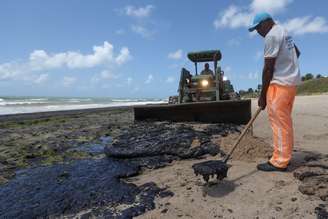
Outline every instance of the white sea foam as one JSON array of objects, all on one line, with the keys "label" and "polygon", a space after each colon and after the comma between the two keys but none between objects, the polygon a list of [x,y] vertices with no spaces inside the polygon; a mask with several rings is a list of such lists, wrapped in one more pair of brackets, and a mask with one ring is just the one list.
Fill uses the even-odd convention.
[{"label": "white sea foam", "polygon": [[45,101],[2,101],[1,103],[0,101],[0,106],[18,105],[26,105],[39,104],[48,103]]},{"label": "white sea foam", "polygon": [[[57,98],[53,100],[44,101],[40,101],[42,98],[35,98],[33,102],[31,99],[19,100],[21,101],[14,100],[10,100],[0,101],[0,115],[14,114],[23,113],[44,112],[49,111],[57,111],[66,110],[100,108],[106,107],[121,106],[125,106],[140,105],[151,104],[164,103],[167,101],[165,100],[147,101],[143,101],[131,99],[130,98],[128,102],[125,98],[120,101],[114,101],[109,99],[102,101],[98,99],[95,100],[91,98],[89,99],[85,98],[78,99],[80,98],[68,98],[60,100]],[[92,102],[96,100],[96,103]]]}]

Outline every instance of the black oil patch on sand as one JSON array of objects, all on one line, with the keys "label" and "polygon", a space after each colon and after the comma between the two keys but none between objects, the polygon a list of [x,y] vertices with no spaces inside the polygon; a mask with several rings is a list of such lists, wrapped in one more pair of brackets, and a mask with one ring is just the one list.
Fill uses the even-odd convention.
[{"label": "black oil patch on sand", "polygon": [[124,218],[131,218],[155,207],[154,198],[163,191],[153,183],[148,183],[139,187],[133,184],[127,183],[121,180],[122,177],[129,177],[137,174],[140,167],[136,164],[105,158],[97,160],[88,160],[76,161],[70,164],[60,164],[51,166],[34,168],[18,171],[16,177],[0,188],[0,214],[2,218],[45,218],[51,216],[55,217],[72,215],[72,217],[77,215],[89,217]]}]

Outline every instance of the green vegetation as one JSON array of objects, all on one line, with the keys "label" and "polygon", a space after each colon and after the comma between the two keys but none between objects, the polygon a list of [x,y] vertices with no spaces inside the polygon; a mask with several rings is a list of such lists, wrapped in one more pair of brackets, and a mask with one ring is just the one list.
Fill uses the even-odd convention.
[{"label": "green vegetation", "polygon": [[243,98],[247,99],[250,98],[257,98],[259,96],[261,88],[261,85],[258,85],[258,89],[253,90],[253,88],[249,88],[247,91],[243,90],[241,90],[239,91],[239,95]]},{"label": "green vegetation", "polygon": [[310,73],[306,73],[308,74],[305,74],[305,76],[302,76],[302,79],[301,77],[302,81],[305,81],[313,79],[315,77]]},{"label": "green vegetation", "polygon": [[[303,76],[302,77],[302,83],[298,86],[297,87],[297,95],[310,95],[317,94],[328,93],[328,77],[325,77],[318,73],[315,77],[312,73],[308,73]],[[262,88],[262,85],[258,85],[256,89],[250,88],[246,91],[247,90],[241,90],[239,91],[239,95],[243,98],[257,98],[259,95]]]},{"label": "green vegetation", "polygon": [[300,95],[310,95],[315,94],[328,93],[328,78],[326,77],[319,77],[319,78],[307,80],[303,81],[297,88],[297,94]]}]

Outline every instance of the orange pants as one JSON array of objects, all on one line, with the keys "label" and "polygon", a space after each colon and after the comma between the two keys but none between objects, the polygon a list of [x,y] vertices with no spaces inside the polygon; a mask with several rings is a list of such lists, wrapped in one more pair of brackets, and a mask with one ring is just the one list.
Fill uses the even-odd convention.
[{"label": "orange pants", "polygon": [[276,84],[271,84],[268,89],[267,94],[267,109],[271,126],[273,133],[273,142],[274,150],[272,158],[270,159],[270,163],[275,166],[281,168],[286,168],[292,156],[292,151],[294,142],[293,129],[292,119],[291,114],[294,101],[296,93],[296,86],[284,86]]}]

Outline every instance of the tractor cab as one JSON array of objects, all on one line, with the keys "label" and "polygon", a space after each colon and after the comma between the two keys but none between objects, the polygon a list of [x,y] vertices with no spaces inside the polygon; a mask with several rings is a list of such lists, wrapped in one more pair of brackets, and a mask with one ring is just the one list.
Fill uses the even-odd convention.
[{"label": "tractor cab", "polygon": [[[189,60],[193,62],[195,66],[195,73],[193,74],[183,67],[181,71],[179,86],[178,91],[178,103],[192,102],[211,101],[215,101],[232,99],[230,93],[234,93],[233,88],[230,81],[224,81],[224,73],[219,65],[219,61],[221,60],[222,56],[220,50],[207,50],[209,51],[191,52],[187,54]],[[209,63],[213,63],[213,71],[209,68],[203,70],[199,75],[198,70],[198,64],[203,62]]]}]

